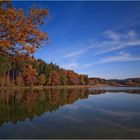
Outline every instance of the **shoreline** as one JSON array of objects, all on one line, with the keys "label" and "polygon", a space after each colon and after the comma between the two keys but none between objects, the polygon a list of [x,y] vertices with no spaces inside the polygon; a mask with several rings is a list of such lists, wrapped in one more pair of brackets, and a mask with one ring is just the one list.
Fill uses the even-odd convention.
[{"label": "shoreline", "polygon": [[26,86],[20,87],[14,86],[16,87],[10,87],[0,88],[0,90],[12,89],[16,89],[14,90],[19,89],[61,89],[65,88],[69,89],[74,88],[88,88],[100,86],[110,86],[108,85],[60,85],[56,86],[36,86],[30,87]]},{"label": "shoreline", "polygon": [[9,90],[7,89],[11,90],[26,89],[66,89],[64,88],[68,89],[79,88],[77,89],[81,88],[79,89],[84,88],[89,88],[100,87],[104,86],[105,87],[140,87],[140,86],[129,86],[125,85],[119,86],[115,86],[103,84],[98,84],[96,85],[65,85],[51,86],[38,86],[30,87],[26,86],[20,87],[14,86],[16,87],[10,87],[0,88],[0,90]]}]

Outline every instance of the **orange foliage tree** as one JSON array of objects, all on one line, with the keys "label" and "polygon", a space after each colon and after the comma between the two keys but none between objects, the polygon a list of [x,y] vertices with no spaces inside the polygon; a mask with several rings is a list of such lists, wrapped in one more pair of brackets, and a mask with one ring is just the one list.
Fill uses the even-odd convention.
[{"label": "orange foliage tree", "polygon": [[38,27],[44,24],[44,17],[48,17],[48,9],[44,9],[40,8],[39,9],[35,9],[35,7],[31,7],[27,15],[24,14],[24,10],[20,8],[21,9],[16,9],[11,6],[8,2],[2,2],[1,0],[0,5],[0,49],[1,51],[5,51],[11,54],[18,55],[31,54],[33,54],[38,47],[39,49],[41,42],[48,39],[47,34],[41,31]]},{"label": "orange foliage tree", "polygon": [[44,85],[46,82],[46,78],[44,74],[43,73],[39,75],[38,78],[38,82],[40,85]]},{"label": "orange foliage tree", "polygon": [[72,85],[78,85],[79,83],[79,79],[78,74],[71,70],[66,70],[66,72],[67,84]]},{"label": "orange foliage tree", "polygon": [[28,85],[33,86],[36,82],[37,81],[36,78],[36,74],[37,76],[36,70],[32,68],[32,65],[27,65],[26,69],[23,70],[22,75],[22,76],[24,80],[26,85]]},{"label": "orange foliage tree", "polygon": [[60,75],[57,71],[53,70],[49,73],[48,84],[50,85],[54,85],[52,86],[56,85],[60,85],[61,84],[60,79]]}]

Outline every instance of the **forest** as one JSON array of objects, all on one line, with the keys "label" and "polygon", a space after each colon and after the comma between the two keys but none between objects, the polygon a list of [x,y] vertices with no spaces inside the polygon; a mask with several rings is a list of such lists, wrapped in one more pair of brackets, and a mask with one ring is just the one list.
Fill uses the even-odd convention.
[{"label": "forest", "polygon": [[66,70],[62,68],[61,69],[58,65],[51,63],[49,64],[44,61],[40,59],[35,59],[34,57],[30,58],[30,62],[27,63],[27,62],[23,60],[22,62],[18,63],[14,61],[13,60],[13,56],[11,56],[7,54],[3,54],[0,58],[1,63],[0,64],[0,73],[1,87],[16,86],[22,87],[23,86],[35,86],[39,85],[43,86],[47,85],[51,86],[58,85],[84,85],[88,84],[88,77],[89,76],[76,73],[74,71],[70,70]]}]

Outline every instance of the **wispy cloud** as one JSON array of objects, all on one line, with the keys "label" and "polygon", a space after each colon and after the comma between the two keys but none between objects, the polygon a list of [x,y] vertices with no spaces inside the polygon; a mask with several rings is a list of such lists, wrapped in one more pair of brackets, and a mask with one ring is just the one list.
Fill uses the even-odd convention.
[{"label": "wispy cloud", "polygon": [[86,52],[86,50],[76,50],[78,51],[71,52],[63,56],[65,57],[62,58],[69,58],[73,57],[78,56]]},{"label": "wispy cloud", "polygon": [[97,62],[96,63],[96,64],[100,64],[114,62],[123,62],[136,61],[140,61],[140,57],[131,55],[130,53],[122,52],[120,52],[120,54],[115,56],[111,56],[106,58],[104,58],[101,60]]},{"label": "wispy cloud", "polygon": [[61,57],[64,58],[64,59],[67,58],[74,58],[82,55],[83,54],[87,53],[89,50],[97,47],[95,44],[95,43],[94,39],[86,39],[84,40],[79,42],[79,41],[69,47],[73,49],[69,50],[69,52],[64,54],[65,55]]},{"label": "wispy cloud", "polygon": [[[140,26],[140,15],[138,14],[132,15],[128,14],[127,15],[126,14],[124,18],[123,16],[121,23],[120,21],[120,24],[119,24],[113,28],[116,30],[123,30],[121,29],[125,30],[123,29],[135,28]],[[140,12],[140,8],[137,9],[135,6],[136,13],[139,13]],[[130,13],[132,14],[132,12]]]},{"label": "wispy cloud", "polygon": [[91,66],[93,64],[87,63],[89,64],[83,64],[81,65],[80,63],[76,62],[72,62],[65,64],[61,65],[62,67],[66,69],[77,70],[82,70],[87,68]]},{"label": "wispy cloud", "polygon": [[114,32],[109,30],[104,32],[109,38],[110,38],[114,40],[120,40],[120,36]]},{"label": "wispy cloud", "polygon": [[62,65],[63,68],[68,69],[76,69],[80,66],[79,65],[77,62],[73,62],[71,63],[70,63]]},{"label": "wispy cloud", "polygon": [[139,39],[135,31],[131,30],[133,31],[130,31],[126,33],[122,34],[123,33],[117,33],[113,31],[108,31],[104,32],[105,36],[107,39],[103,41],[96,42],[97,50],[95,54],[97,55],[106,53],[122,49],[132,47],[140,46],[140,37]]},{"label": "wispy cloud", "polygon": [[104,38],[102,40],[98,40],[98,38],[91,38],[87,40],[83,40],[82,42],[77,42],[68,47],[67,53],[62,50],[61,52],[64,52],[63,55],[60,56],[59,59],[71,59],[80,58],[82,54],[83,55],[87,54],[99,55],[115,51],[132,47],[139,47],[140,45],[140,39],[136,32],[133,30],[127,31],[129,32],[121,33],[115,32],[111,30],[108,30],[104,32]]}]

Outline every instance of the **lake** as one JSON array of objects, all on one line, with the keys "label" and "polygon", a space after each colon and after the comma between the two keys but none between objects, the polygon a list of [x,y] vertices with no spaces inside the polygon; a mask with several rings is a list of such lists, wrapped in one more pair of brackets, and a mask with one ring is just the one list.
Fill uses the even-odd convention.
[{"label": "lake", "polygon": [[27,90],[5,91],[0,91],[0,138],[65,138],[124,138],[140,138],[140,88],[134,88],[122,87],[118,88],[114,87],[96,87],[98,88],[72,89],[59,89],[37,90]]}]

